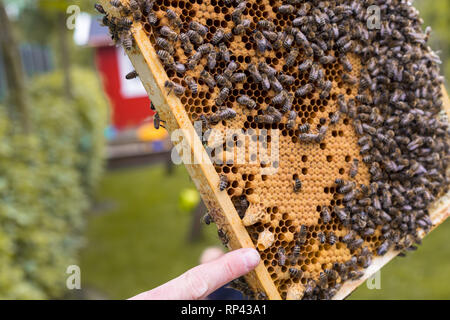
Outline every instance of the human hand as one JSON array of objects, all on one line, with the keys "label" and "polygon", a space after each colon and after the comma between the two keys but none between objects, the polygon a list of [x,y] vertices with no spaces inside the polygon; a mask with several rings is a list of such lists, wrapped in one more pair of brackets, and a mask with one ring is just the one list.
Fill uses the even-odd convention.
[{"label": "human hand", "polygon": [[260,263],[260,257],[256,249],[244,248],[227,253],[216,259],[207,263],[202,264],[189,270],[180,276],[154,289],[141,293],[129,299],[131,300],[193,300],[202,299],[232,280],[244,275],[254,269]]}]

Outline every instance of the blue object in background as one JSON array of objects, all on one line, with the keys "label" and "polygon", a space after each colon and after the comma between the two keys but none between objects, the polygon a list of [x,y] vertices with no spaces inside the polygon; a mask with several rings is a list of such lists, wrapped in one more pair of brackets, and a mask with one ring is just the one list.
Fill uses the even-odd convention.
[{"label": "blue object in background", "polygon": [[111,125],[107,127],[104,132],[105,137],[107,140],[111,140],[114,139],[117,135],[117,129],[113,126]]},{"label": "blue object in background", "polygon": [[227,287],[229,285],[227,284],[226,284],[212,293],[208,296],[207,297],[208,300],[248,300],[241,292],[231,288]]},{"label": "blue object in background", "polygon": [[160,152],[164,151],[164,145],[163,141],[159,140],[157,140],[152,142],[152,147],[154,152]]}]

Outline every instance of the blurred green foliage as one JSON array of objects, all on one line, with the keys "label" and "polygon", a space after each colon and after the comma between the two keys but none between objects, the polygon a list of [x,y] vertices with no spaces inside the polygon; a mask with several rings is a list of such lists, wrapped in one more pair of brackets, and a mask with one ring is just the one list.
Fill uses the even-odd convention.
[{"label": "blurred green foliage", "polygon": [[107,104],[95,74],[91,71],[73,69],[74,101],[68,101],[63,98],[61,86],[62,74],[55,73],[42,76],[30,82],[29,94],[30,112],[34,129],[33,134],[23,136],[10,118],[4,105],[0,107],[0,299],[37,299],[60,296],[65,291],[66,269],[70,264],[77,264],[77,250],[82,243],[83,215],[89,204],[89,194],[101,175],[104,146],[103,131],[107,122]]},{"label": "blurred green foliage", "polygon": [[450,0],[416,0],[413,5],[419,10],[420,14],[424,21],[424,28],[427,26],[431,26],[433,30],[429,43],[430,46],[433,50],[438,52],[443,62],[442,72],[446,77],[447,81],[446,84],[449,88],[450,70]]},{"label": "blurred green foliage", "polygon": [[102,179],[96,198],[97,207],[104,210],[94,210],[89,218],[86,236],[89,244],[81,252],[82,287],[87,293],[93,289],[108,298],[117,299],[127,298],[166,282],[198,264],[201,253],[208,245],[220,245],[217,235],[217,229],[215,225],[204,227],[202,240],[194,243],[187,242],[192,221],[192,215],[188,215],[178,205],[179,196],[182,191],[194,187],[184,166],[176,166],[173,175],[167,175],[165,166],[161,164],[149,167],[108,172]]}]

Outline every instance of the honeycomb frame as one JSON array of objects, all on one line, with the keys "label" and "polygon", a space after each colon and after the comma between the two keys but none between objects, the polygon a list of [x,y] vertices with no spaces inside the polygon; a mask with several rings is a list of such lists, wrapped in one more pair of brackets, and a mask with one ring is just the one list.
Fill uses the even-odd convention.
[{"label": "honeycomb frame", "polygon": [[[203,200],[213,216],[218,228],[226,230],[229,240],[228,247],[234,249],[245,247],[255,247],[255,243],[243,223],[228,193],[218,190],[220,178],[215,166],[209,161],[209,157],[197,135],[191,135],[194,130],[191,118],[185,107],[186,103],[173,94],[170,95],[164,85],[169,78],[149,38],[148,31],[139,23],[133,23],[132,31],[136,46],[127,52],[152,102],[161,118],[165,121],[165,125],[170,134],[177,131],[182,139],[196,159],[203,159],[197,164],[184,164],[201,195]],[[262,261],[255,271],[247,275],[246,280],[254,292],[264,291],[269,299],[278,299],[282,298],[268,270],[268,266]],[[374,257],[372,263],[364,272],[364,276],[355,281],[347,281],[332,299],[342,299],[399,253],[391,249],[386,255],[379,257]],[[430,211],[430,216],[435,227],[444,221],[450,214],[450,193],[437,200],[434,207]],[[450,103],[444,89],[444,104],[446,111],[450,116]],[[359,157],[359,150],[355,146],[353,156]],[[105,9],[110,8],[108,1],[102,0]],[[369,175],[366,168],[366,181]]]}]

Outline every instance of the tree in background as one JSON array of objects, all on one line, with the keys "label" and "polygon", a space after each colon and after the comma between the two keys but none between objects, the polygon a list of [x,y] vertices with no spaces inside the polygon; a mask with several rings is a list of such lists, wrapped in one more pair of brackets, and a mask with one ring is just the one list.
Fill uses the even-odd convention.
[{"label": "tree in background", "polygon": [[[65,23],[65,1],[22,1],[22,14],[29,11],[30,20],[14,19],[17,23],[10,23],[4,5],[4,0],[0,0],[0,37],[10,98],[0,105],[0,299],[31,299],[60,298],[69,292],[66,287],[67,267],[77,263],[78,250],[83,243],[84,214],[89,206],[90,196],[102,172],[104,148],[104,132],[108,117],[107,104],[96,75],[92,70],[83,70],[71,63],[65,51],[71,52],[71,44]],[[20,39],[35,36],[34,42],[43,44],[50,39],[57,43],[54,47],[59,59],[60,70],[26,80],[15,38],[15,34],[21,34]],[[64,11],[43,4],[64,3]],[[29,29],[25,28],[24,22],[30,23]],[[43,33],[41,39],[36,36]]]},{"label": "tree in background", "polygon": [[24,132],[28,133],[30,129],[30,125],[27,102],[25,88],[25,83],[22,63],[13,29],[8,17],[3,1],[4,0],[0,0],[0,31],[0,46],[4,60],[4,65],[8,87],[10,108],[10,116],[20,118],[21,126]]}]

